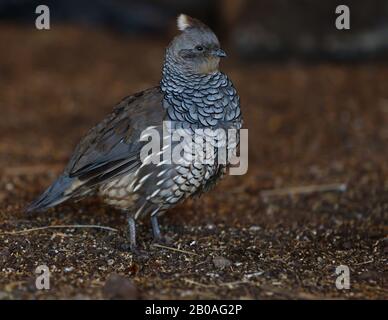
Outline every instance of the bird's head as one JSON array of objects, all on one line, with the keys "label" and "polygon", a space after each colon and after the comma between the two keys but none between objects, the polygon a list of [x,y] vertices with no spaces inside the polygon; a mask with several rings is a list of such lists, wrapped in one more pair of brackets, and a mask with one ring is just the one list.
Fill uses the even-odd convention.
[{"label": "bird's head", "polygon": [[220,58],[226,57],[226,53],[220,48],[219,40],[212,30],[203,23],[196,19],[190,17],[184,14],[180,14],[177,19],[177,26],[181,33],[175,37],[168,47],[166,55],[181,69],[184,71],[197,74],[209,74],[218,71]]}]

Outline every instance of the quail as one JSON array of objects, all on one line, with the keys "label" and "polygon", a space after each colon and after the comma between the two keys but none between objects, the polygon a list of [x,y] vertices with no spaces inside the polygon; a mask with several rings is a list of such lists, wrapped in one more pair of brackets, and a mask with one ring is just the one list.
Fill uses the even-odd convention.
[{"label": "quail", "polygon": [[[132,252],[139,252],[136,243],[136,219],[150,217],[155,242],[163,240],[157,219],[159,215],[191,196],[198,195],[210,189],[225,173],[230,164],[229,159],[225,162],[218,160],[217,148],[208,158],[214,161],[201,161],[196,155],[204,144],[195,145],[188,153],[195,157],[183,157],[187,161],[150,161],[153,156],[162,154],[180,142],[165,138],[165,132],[180,130],[190,134],[200,132],[199,136],[204,139],[214,130],[221,129],[225,130],[234,129],[238,132],[243,124],[240,108],[240,99],[232,83],[226,75],[219,71],[219,61],[227,55],[220,47],[219,40],[209,27],[197,20],[181,13],[176,21],[179,32],[166,49],[160,85],[125,98],[113,109],[112,113],[89,131],[76,148],[61,176],[39,197],[27,207],[27,212],[42,211],[55,206],[71,198],[76,200],[87,196],[98,195],[104,202],[127,213],[129,246]],[[143,158],[142,151],[147,143],[141,136],[150,128],[162,135],[163,148],[156,153],[152,150]],[[226,147],[235,151],[239,142],[239,134],[236,139]]]}]

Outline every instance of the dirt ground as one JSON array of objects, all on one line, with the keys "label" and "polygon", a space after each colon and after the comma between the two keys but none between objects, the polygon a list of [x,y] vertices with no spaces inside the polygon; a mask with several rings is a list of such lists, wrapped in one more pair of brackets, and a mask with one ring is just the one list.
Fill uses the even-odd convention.
[{"label": "dirt ground", "polygon": [[[149,260],[136,259],[125,247],[126,218],[122,213],[101,205],[97,199],[88,199],[79,203],[67,203],[45,213],[28,215],[23,212],[24,206],[47,187],[64,166],[78,140],[94,124],[104,117],[122,97],[154,85],[159,81],[165,40],[145,40],[118,36],[100,31],[78,30],[56,26],[49,32],[39,32],[32,28],[1,25],[0,30],[0,261],[0,299],[99,298],[186,299],[286,299],[347,298],[387,299],[387,264],[388,170],[387,159],[388,125],[388,63],[350,65],[281,63],[246,65],[232,58],[225,60],[222,66],[234,82],[242,99],[242,108],[250,138],[248,175],[228,177],[209,193],[194,201],[189,201],[171,211],[161,219],[162,229],[173,241],[167,249],[152,245],[148,220],[140,224],[139,245],[150,254]],[[50,290],[36,290],[35,285],[35,267],[46,264],[51,272]],[[337,290],[335,268],[343,264],[350,268],[350,290]],[[9,234],[13,232],[53,225],[96,225],[110,227],[116,230],[76,228],[41,229]]]}]

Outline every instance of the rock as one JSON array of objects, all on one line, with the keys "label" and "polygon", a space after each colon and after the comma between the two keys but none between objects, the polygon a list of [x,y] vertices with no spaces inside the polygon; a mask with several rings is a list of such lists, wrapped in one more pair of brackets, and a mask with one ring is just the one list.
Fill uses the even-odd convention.
[{"label": "rock", "polygon": [[74,271],[74,267],[66,267],[63,269],[65,273],[68,273]]},{"label": "rock", "polygon": [[223,269],[227,267],[231,266],[232,262],[229,260],[221,256],[217,256],[213,258],[213,263],[215,267],[219,269]]},{"label": "rock", "polygon": [[115,300],[133,300],[138,299],[138,291],[136,287],[131,280],[125,277],[115,274],[111,274],[106,281],[104,286],[102,290],[103,297],[106,299]]}]

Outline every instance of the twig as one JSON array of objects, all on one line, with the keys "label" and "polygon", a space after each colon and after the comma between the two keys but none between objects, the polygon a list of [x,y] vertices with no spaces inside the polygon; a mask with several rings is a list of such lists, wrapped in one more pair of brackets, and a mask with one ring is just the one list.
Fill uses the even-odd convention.
[{"label": "twig", "polygon": [[193,252],[183,250],[171,247],[165,246],[166,245],[157,244],[153,244],[154,248],[155,247],[161,248],[173,251],[182,253],[186,254],[195,255],[199,255]]},{"label": "twig", "polygon": [[373,258],[372,260],[367,261],[355,264],[357,266],[359,266],[369,264],[373,262],[374,262]]},{"label": "twig", "polygon": [[266,190],[259,192],[263,198],[267,198],[273,196],[283,196],[288,195],[305,194],[309,194],[319,192],[345,192],[348,186],[344,183],[332,183],[334,184],[317,185],[303,186],[297,187],[283,188],[270,190]]},{"label": "twig", "polygon": [[216,285],[212,284],[205,284],[198,282],[195,281],[187,278],[183,278],[185,279],[181,279],[185,282],[189,284],[195,285],[197,286],[209,288],[213,288],[217,287]]},{"label": "twig", "polygon": [[114,232],[118,232],[118,230],[110,227],[95,225],[54,225],[50,226],[47,226],[34,228],[17,231],[6,232],[0,233],[0,235],[11,235],[22,234],[37,231],[49,229],[54,229],[65,228],[69,229],[72,228],[92,228],[105,230]]},{"label": "twig", "polygon": [[244,280],[240,281],[230,282],[225,283],[221,283],[220,286],[225,286],[229,288],[227,289],[232,289],[237,286],[244,284],[253,285],[255,285],[255,282],[251,282]]}]

